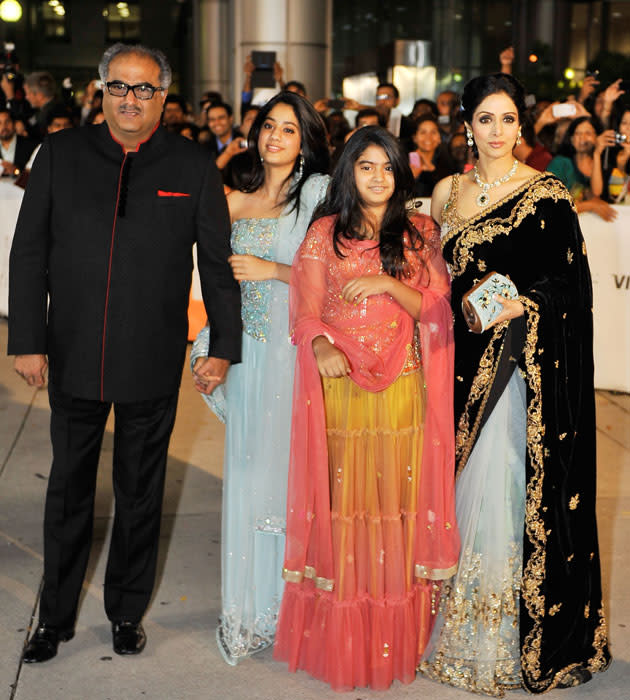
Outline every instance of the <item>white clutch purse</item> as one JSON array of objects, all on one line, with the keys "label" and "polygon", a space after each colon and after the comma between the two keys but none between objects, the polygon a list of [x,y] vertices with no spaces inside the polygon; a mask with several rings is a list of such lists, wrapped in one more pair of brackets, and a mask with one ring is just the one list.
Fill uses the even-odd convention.
[{"label": "white clutch purse", "polygon": [[478,282],[462,300],[462,310],[469,329],[475,333],[482,333],[503,309],[502,304],[494,299],[494,295],[500,295],[508,299],[518,299],[518,292],[516,286],[508,277],[495,272],[491,272]]}]

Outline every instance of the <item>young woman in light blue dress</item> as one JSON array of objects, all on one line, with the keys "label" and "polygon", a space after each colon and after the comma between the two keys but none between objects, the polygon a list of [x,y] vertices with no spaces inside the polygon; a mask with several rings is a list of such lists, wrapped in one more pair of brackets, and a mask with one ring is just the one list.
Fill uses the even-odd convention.
[{"label": "young woman in light blue dress", "polygon": [[[254,157],[254,169],[243,188],[227,195],[232,225],[232,271],[241,286],[243,333],[242,362],[230,368],[225,384],[204,399],[226,424],[223,484],[222,537],[222,612],[216,633],[218,646],[226,662],[234,666],[238,661],[273,644],[278,611],[283,591],[282,571],[284,548],[289,445],[295,349],[290,342],[288,324],[288,285],[292,259],[304,237],[314,209],[325,194],[328,182],[328,151],[324,123],[308,101],[292,93],[280,93],[261,109],[249,133],[249,145]],[[204,328],[191,352],[192,371],[207,350],[210,329]],[[194,375],[197,386],[202,393],[209,378]]]}]

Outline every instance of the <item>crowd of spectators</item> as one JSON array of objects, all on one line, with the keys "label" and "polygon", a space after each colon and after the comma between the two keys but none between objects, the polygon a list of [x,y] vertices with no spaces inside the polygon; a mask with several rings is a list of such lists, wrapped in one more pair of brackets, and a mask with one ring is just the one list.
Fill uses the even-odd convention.
[{"label": "crowd of spectators", "polygon": [[[605,87],[600,85],[596,74],[588,74],[576,94],[562,100],[529,96],[530,105],[521,126],[521,136],[513,154],[517,159],[541,171],[550,170],[563,181],[574,197],[578,211],[591,211],[608,221],[617,215],[611,204],[630,200],[627,194],[630,170],[630,102],[620,79]],[[316,100],[313,105],[325,121],[333,168],[351,134],[362,126],[378,124],[386,128],[398,138],[408,153],[417,197],[430,197],[436,183],[449,174],[466,172],[473,167],[474,156],[467,142],[459,112],[459,95],[451,90],[440,92],[434,100],[424,98],[416,101],[409,115],[402,114],[398,108],[401,96],[393,83],[382,83],[377,86],[373,105],[361,104],[350,98]],[[20,81],[15,55],[0,61],[0,139],[3,175],[16,175],[28,168],[39,143],[46,134],[60,129],[103,122],[102,91],[99,81],[93,79],[80,91],[78,101],[70,86],[64,83],[58,91],[53,75],[42,71],[31,73]],[[166,98],[162,120],[165,128],[202,144],[221,170],[226,188],[242,187],[251,168],[251,157],[247,141],[249,130],[260,107],[251,83],[256,66],[248,55],[244,68],[244,79],[237,121],[235,110],[219,92],[205,92],[196,111],[182,95],[170,93]],[[277,90],[294,91],[309,100],[306,85],[296,80],[285,82],[283,67],[277,62],[272,69]],[[514,52],[511,46],[500,54],[499,65],[502,72],[511,73]]]}]

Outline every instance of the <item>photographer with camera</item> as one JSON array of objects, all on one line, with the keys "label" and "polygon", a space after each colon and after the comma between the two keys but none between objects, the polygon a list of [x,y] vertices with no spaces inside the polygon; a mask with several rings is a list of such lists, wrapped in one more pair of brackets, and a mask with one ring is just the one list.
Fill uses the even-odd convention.
[{"label": "photographer with camera", "polygon": [[49,72],[44,71],[32,72],[27,76],[24,82],[24,90],[26,99],[35,112],[29,120],[29,128],[31,136],[41,141],[47,133],[48,125],[48,115],[56,106],[56,84],[54,78]]},{"label": "photographer with camera", "polygon": [[23,89],[23,77],[20,72],[19,59],[15,51],[15,44],[6,41],[0,54],[0,107],[9,110],[14,118],[28,118],[32,112],[29,104],[25,99]]}]

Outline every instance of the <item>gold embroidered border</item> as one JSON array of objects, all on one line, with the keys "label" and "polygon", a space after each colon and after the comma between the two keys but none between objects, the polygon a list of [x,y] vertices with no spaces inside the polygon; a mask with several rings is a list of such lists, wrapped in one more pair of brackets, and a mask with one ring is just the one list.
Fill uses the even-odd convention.
[{"label": "gold embroidered border", "polygon": [[527,407],[526,441],[528,454],[533,473],[526,486],[525,532],[534,551],[524,564],[521,594],[533,625],[523,642],[521,653],[521,664],[531,683],[540,677],[541,631],[545,610],[545,598],[540,589],[545,576],[546,560],[545,546],[547,537],[544,523],[541,517],[542,489],[544,474],[544,464],[543,441],[545,430],[542,420],[542,403],[541,370],[535,358],[538,341],[538,328],[540,317],[537,304],[526,298],[521,299],[526,309],[527,332],[524,350],[527,382],[532,393],[532,398]]},{"label": "gold embroidered border", "polygon": [[293,583],[302,583],[304,576],[304,572],[299,571],[289,570],[287,568],[283,568],[282,573],[282,577],[286,582]]},{"label": "gold embroidered border", "polygon": [[598,609],[599,623],[594,634],[593,647],[595,651],[594,655],[589,661],[588,668],[593,673],[605,670],[611,661],[606,659],[604,649],[608,643],[607,625],[603,605]]},{"label": "gold embroidered border", "polygon": [[292,583],[302,583],[304,578],[313,579],[316,588],[326,591],[331,592],[334,590],[334,580],[316,576],[316,571],[314,567],[306,565],[304,571],[296,571],[283,568],[282,573],[282,578],[286,581]]},{"label": "gold embroidered border", "polygon": [[[472,249],[475,245],[490,242],[498,235],[509,235],[512,230],[518,227],[527,216],[536,213],[536,202],[550,197],[555,202],[562,200],[568,201],[575,211],[573,199],[563,184],[554,177],[543,173],[535,176],[495,204],[469,219],[465,220],[458,216],[459,224],[450,227],[442,241],[442,247],[454,237],[465,230],[456,243],[452,255],[451,274],[454,279],[462,274],[473,259]],[[517,197],[520,193],[524,193],[516,202],[509,215],[503,218],[487,218],[488,214],[494,211],[508,200]]]},{"label": "gold embroidered border", "polygon": [[[470,455],[477,435],[493,382],[495,378],[500,358],[502,354],[505,340],[505,336],[495,358],[494,352],[496,343],[504,333],[509,322],[506,321],[494,327],[492,336],[481,358],[478,371],[472,383],[470,392],[462,413],[458,421],[455,443],[456,457],[456,478],[458,478]],[[470,428],[470,411],[473,405],[481,399],[481,402],[473,428]]]},{"label": "gold embroidered border", "polygon": [[457,563],[450,567],[445,569],[432,569],[420,564],[415,564],[415,574],[416,578],[419,578],[433,580],[445,580],[455,575],[457,571],[458,565]]},{"label": "gold embroidered border", "polygon": [[550,177],[550,173],[539,173],[528,180],[519,187],[506,195],[495,203],[483,209],[473,216],[466,218],[462,217],[458,212],[456,207],[459,190],[459,181],[462,175],[456,174],[453,177],[451,192],[449,198],[445,204],[445,208],[450,209],[448,218],[449,228],[447,235],[442,238],[442,247],[461,230],[472,225],[479,219],[494,211],[510,199],[529,189],[535,182],[537,185],[542,178]]}]

